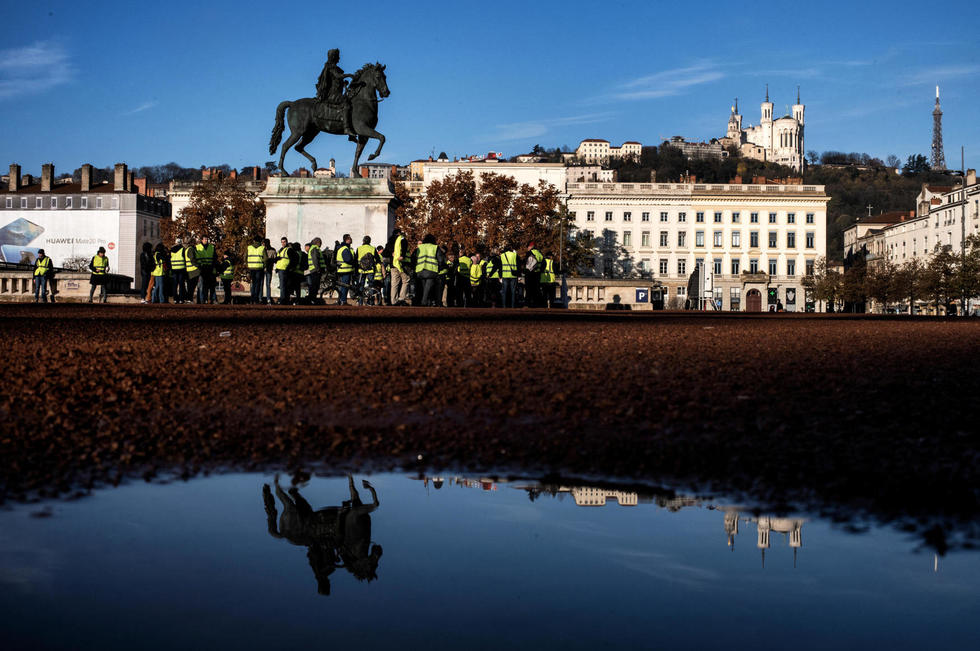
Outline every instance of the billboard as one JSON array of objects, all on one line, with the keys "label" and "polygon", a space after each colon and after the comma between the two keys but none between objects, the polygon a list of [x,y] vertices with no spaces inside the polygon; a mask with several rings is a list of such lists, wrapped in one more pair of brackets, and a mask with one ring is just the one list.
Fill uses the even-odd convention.
[{"label": "billboard", "polygon": [[0,213],[0,262],[33,265],[39,249],[43,249],[56,267],[64,266],[66,260],[76,257],[91,259],[100,246],[105,247],[112,271],[119,271],[118,249],[119,225],[118,211],[78,210],[60,210],[56,211],[32,210],[24,216],[24,210],[13,213]]}]

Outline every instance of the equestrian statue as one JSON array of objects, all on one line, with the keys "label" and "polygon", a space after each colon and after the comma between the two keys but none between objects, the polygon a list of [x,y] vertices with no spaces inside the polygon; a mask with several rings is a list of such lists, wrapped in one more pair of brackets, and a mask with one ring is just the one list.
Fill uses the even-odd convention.
[{"label": "equestrian statue", "polygon": [[270,154],[274,155],[281,141],[287,118],[291,133],[282,146],[278,167],[282,175],[288,175],[283,166],[285,154],[291,146],[310,161],[315,171],[318,167],[316,159],[303,149],[321,132],[337,135],[346,135],[350,141],[357,143],[352,169],[356,171],[363,148],[370,138],[378,139],[379,143],[376,151],[367,160],[373,160],[379,155],[385,142],[385,136],[374,129],[378,123],[378,103],[390,95],[385,74],[385,66],[378,63],[364,65],[354,74],[345,74],[339,65],[340,54],[338,49],[331,49],[316,85],[316,97],[281,102],[277,108],[275,124],[270,143]]}]

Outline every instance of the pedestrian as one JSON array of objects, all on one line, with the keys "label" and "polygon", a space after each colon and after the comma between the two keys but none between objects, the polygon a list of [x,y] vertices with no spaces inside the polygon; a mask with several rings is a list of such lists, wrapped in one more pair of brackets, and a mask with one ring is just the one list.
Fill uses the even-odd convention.
[{"label": "pedestrian", "polygon": [[[34,264],[33,277],[34,303],[40,302],[44,303],[48,302],[48,297],[47,288],[49,279],[53,271],[52,262],[51,258],[46,256],[44,249],[39,249]],[[52,303],[53,301],[53,291],[52,293]]]},{"label": "pedestrian", "polygon": [[379,261],[382,272],[382,285],[380,289],[382,297],[383,304],[390,306],[393,304],[391,297],[391,264],[390,249],[387,245],[383,247],[379,245],[377,248],[377,257]]},{"label": "pedestrian", "polygon": [[481,254],[477,251],[470,259],[469,285],[470,289],[469,298],[467,305],[471,307],[478,307],[482,306],[482,302],[484,278],[483,274],[484,266],[484,262],[481,258]]},{"label": "pedestrian", "polygon": [[435,295],[436,284],[440,268],[444,265],[445,261],[443,253],[436,243],[435,237],[431,234],[427,234],[417,248],[415,256],[415,272],[421,283],[422,294],[421,305],[426,306],[434,305],[438,299]]},{"label": "pedestrian", "polygon": [[188,302],[194,302],[197,295],[196,291],[201,277],[201,272],[197,265],[196,244],[196,239],[192,236],[187,238],[183,251],[187,276],[187,292],[184,300]]},{"label": "pedestrian", "polygon": [[518,258],[516,247],[510,245],[500,254],[501,294],[501,303],[504,308],[512,308],[516,306],[516,295],[518,271]]},{"label": "pedestrian", "polygon": [[262,299],[262,304],[272,304],[272,279],[276,272],[275,267],[277,259],[277,251],[271,244],[270,240],[267,237],[263,242],[265,253],[264,291]]},{"label": "pedestrian", "polygon": [[391,263],[390,300],[393,305],[407,305],[409,298],[409,290],[411,279],[407,266],[409,255],[407,249],[407,241],[401,230],[396,228],[392,233]]},{"label": "pedestrian", "polygon": [[350,234],[344,234],[342,242],[337,248],[334,257],[336,264],[336,275],[338,291],[338,300],[337,305],[347,305],[348,293],[351,286],[355,265],[355,259],[354,254],[351,248],[352,240]]},{"label": "pedestrian", "polygon": [[262,284],[264,279],[265,255],[265,248],[261,239],[258,235],[254,235],[247,249],[246,263],[249,275],[250,289],[250,304],[259,304],[261,300]]},{"label": "pedestrian", "polygon": [[308,255],[308,274],[307,278],[308,288],[308,298],[311,304],[316,304],[319,300],[319,293],[324,266],[324,262],[321,248],[322,242],[321,238],[315,236],[310,244]]},{"label": "pedestrian", "polygon": [[381,305],[385,304],[386,288],[386,279],[388,275],[384,257],[384,247],[379,245],[375,250],[375,262],[376,260],[373,282],[373,287],[375,288],[376,304]]},{"label": "pedestrian", "polygon": [[374,275],[374,270],[376,262],[375,257],[375,247],[371,245],[371,236],[364,236],[362,243],[356,250],[357,271],[358,273],[357,282],[358,294],[358,305],[364,305],[366,295],[373,283]]},{"label": "pedestrian", "polygon": [[215,247],[209,240],[207,234],[201,236],[201,242],[196,245],[196,265],[200,271],[200,283],[198,287],[197,303],[211,303],[216,302],[216,277],[214,267],[217,261]]},{"label": "pedestrian", "polygon": [[220,265],[220,278],[222,286],[224,299],[222,304],[232,304],[232,286],[234,278],[235,266],[234,253],[230,250],[226,250],[223,255]]},{"label": "pedestrian", "polygon": [[153,277],[151,303],[167,303],[165,293],[167,269],[170,263],[170,255],[163,242],[157,244],[153,252],[154,268],[151,273]]},{"label": "pedestrian", "polygon": [[141,286],[145,295],[141,299],[140,303],[146,303],[150,301],[153,284],[155,280],[152,274],[155,267],[153,247],[149,241],[143,243],[141,250],[139,261],[141,280]]},{"label": "pedestrian", "polygon": [[443,248],[444,262],[440,267],[437,297],[440,306],[449,307],[454,306],[455,296],[455,283],[457,271],[456,255],[459,249],[451,247],[447,250]]},{"label": "pedestrian", "polygon": [[544,263],[544,256],[540,250],[536,247],[535,242],[531,241],[527,247],[527,254],[524,261],[523,273],[525,284],[525,306],[530,307],[539,307],[541,303],[541,275],[543,271]]},{"label": "pedestrian", "polygon": [[461,250],[457,262],[456,294],[454,304],[458,307],[467,307],[471,306],[472,300],[472,288],[470,280],[471,267],[473,263],[472,258],[464,253],[466,252]]},{"label": "pedestrian", "polygon": [[552,251],[547,251],[544,255],[544,261],[543,268],[540,275],[540,285],[545,307],[551,308],[556,297],[558,273],[561,272],[556,266]]},{"label": "pedestrian", "polygon": [[293,242],[289,254],[289,276],[291,293],[294,298],[294,304],[298,305],[301,304],[301,289],[305,276],[305,272],[308,266],[307,257],[302,248],[299,242]]},{"label": "pedestrian", "polygon": [[107,303],[107,290],[109,267],[109,261],[106,255],[106,251],[104,247],[99,247],[97,253],[88,264],[91,271],[90,282],[91,288],[88,302],[92,303],[96,287],[100,287],[100,303]]},{"label": "pedestrian", "polygon": [[279,282],[279,305],[284,305],[288,304],[290,291],[289,267],[290,263],[289,253],[292,249],[286,236],[281,237],[281,246],[277,253],[275,267]]},{"label": "pedestrian", "polygon": [[175,303],[179,304],[186,301],[188,296],[187,291],[187,273],[185,256],[181,238],[177,238],[174,245],[170,250],[170,254],[172,291]]}]

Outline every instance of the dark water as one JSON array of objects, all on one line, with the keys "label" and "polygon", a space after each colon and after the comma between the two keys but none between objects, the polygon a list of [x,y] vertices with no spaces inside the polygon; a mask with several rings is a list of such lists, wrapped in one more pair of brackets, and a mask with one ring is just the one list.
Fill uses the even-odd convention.
[{"label": "dark water", "polygon": [[583,487],[548,487],[448,478],[436,483],[393,474],[367,477],[377,492],[378,507],[357,475],[353,499],[346,478],[313,479],[291,495],[285,482],[278,496],[271,476],[238,474],[197,479],[185,483],[129,485],[70,502],[9,506],[0,513],[0,649],[77,648],[121,649],[488,648],[975,648],[980,625],[980,553],[959,551],[938,557],[907,535],[885,527],[854,535],[813,517],[775,517],[687,497],[658,498],[633,492]]}]

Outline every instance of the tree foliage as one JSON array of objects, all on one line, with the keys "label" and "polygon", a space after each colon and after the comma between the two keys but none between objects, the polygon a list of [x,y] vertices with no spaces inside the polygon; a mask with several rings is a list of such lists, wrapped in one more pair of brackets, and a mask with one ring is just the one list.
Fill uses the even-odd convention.
[{"label": "tree foliage", "polygon": [[[199,183],[192,191],[189,204],[171,221],[165,220],[161,223],[161,236],[167,246],[173,246],[175,238],[192,236],[199,239],[206,234],[218,251],[231,250],[238,262],[247,258],[247,247],[251,242],[253,236],[265,237],[265,206],[255,193],[248,191],[243,181],[224,178],[212,178]],[[239,264],[237,270],[239,276],[244,276],[245,270],[243,265]]]}]

